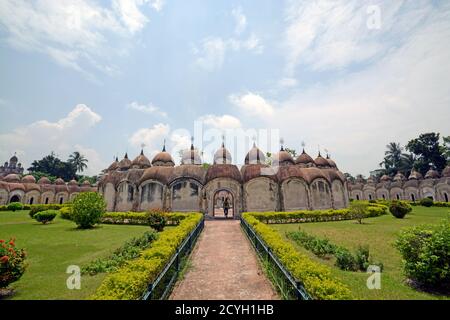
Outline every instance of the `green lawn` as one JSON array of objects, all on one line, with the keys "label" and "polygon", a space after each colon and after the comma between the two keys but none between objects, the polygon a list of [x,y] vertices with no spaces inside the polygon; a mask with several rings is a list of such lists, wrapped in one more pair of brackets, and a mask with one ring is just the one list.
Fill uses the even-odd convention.
[{"label": "green lawn", "polygon": [[17,290],[12,299],[83,299],[92,294],[104,278],[105,274],[101,274],[94,276],[82,276],[80,290],[69,290],[66,286],[66,280],[70,275],[66,273],[66,268],[70,265],[76,265],[81,266],[97,258],[106,256],[124,243],[128,239],[142,235],[150,227],[142,226],[108,225],[101,225],[91,230],[78,230],[73,222],[57,218],[51,223],[47,225],[43,225],[31,219],[28,215],[28,210],[18,212],[0,212],[0,238],[5,240],[15,236],[17,247],[26,249],[27,255],[28,268],[20,280],[10,286]]},{"label": "green lawn", "polygon": [[343,271],[334,266],[334,258],[327,260],[320,259],[310,252],[292,242],[298,250],[306,254],[315,260],[330,266],[334,275],[350,287],[355,297],[359,299],[439,299],[446,298],[414,290],[405,283],[405,278],[402,273],[401,258],[397,250],[392,246],[401,228],[422,224],[436,223],[448,216],[449,208],[427,208],[418,206],[413,208],[412,212],[403,219],[396,219],[390,214],[375,218],[365,219],[362,225],[352,221],[329,222],[294,224],[270,225],[285,236],[285,232],[298,230],[299,226],[306,232],[324,238],[330,239],[334,243],[346,247],[351,250],[355,250],[360,245],[368,245],[371,253],[375,260],[381,261],[384,265],[384,270],[382,274],[380,290],[369,290],[366,285],[368,274],[361,272],[353,272]]}]

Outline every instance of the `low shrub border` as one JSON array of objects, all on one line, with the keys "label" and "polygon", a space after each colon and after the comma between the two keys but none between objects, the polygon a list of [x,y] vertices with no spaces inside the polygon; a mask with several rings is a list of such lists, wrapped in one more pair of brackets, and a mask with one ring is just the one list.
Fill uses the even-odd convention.
[{"label": "low shrub border", "polygon": [[[288,212],[247,212],[260,221],[267,224],[301,223],[306,222],[323,222],[332,221],[351,220],[356,218],[352,213],[350,209],[339,209],[335,210],[313,210],[315,211],[304,210]],[[369,203],[367,210],[364,218],[373,217],[377,217],[388,213],[388,208],[386,205]]]},{"label": "low shrub border", "polygon": [[298,252],[292,244],[284,240],[278,232],[259,220],[254,213],[244,213],[242,217],[248,224],[262,239],[292,276],[301,283],[310,296],[314,299],[325,300],[343,300],[352,298],[350,289],[345,285],[331,276],[331,271],[328,267],[315,262],[305,255]]},{"label": "low shrub border", "polygon": [[[23,208],[20,210],[37,210],[34,208],[43,208],[40,210],[36,211],[36,214],[38,211],[53,210],[58,210],[64,207],[68,207],[72,205],[69,203],[65,203],[67,204],[34,204],[36,205],[23,204]],[[8,209],[8,205],[0,205],[0,211],[10,211],[10,209]]]},{"label": "low shrub border", "polygon": [[203,219],[203,214],[199,213],[194,213],[190,214],[186,214],[177,227],[168,229],[160,233],[158,239],[154,241],[150,247],[142,252],[140,258],[128,262],[116,271],[107,275],[96,292],[91,298],[98,300],[136,300],[141,298],[146,291],[150,283],[154,281],[164,269],[176,252],[179,245],[184,241]]},{"label": "low shrub border", "polygon": [[[148,225],[149,212],[106,212],[101,219],[101,223],[106,224],[117,224],[140,225]],[[176,213],[168,212],[166,214],[167,222],[166,220],[167,225],[179,225],[181,220],[185,218],[188,213]]]}]

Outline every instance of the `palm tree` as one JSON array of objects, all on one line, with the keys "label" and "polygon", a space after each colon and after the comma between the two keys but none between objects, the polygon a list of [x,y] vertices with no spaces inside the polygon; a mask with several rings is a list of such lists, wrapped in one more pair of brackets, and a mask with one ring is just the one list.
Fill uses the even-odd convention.
[{"label": "palm tree", "polygon": [[68,162],[70,163],[75,167],[77,172],[82,172],[88,167],[87,164],[88,160],[82,155],[77,151],[70,154]]},{"label": "palm tree", "polygon": [[380,166],[384,166],[389,175],[395,174],[399,169],[401,167],[402,153],[403,148],[401,147],[400,143],[391,142],[386,146],[387,150],[386,152],[385,150],[385,156],[384,160],[380,164]]},{"label": "palm tree", "polygon": [[409,175],[415,164],[416,160],[417,160],[415,155],[411,153],[403,153],[401,156],[401,160],[400,167],[398,168],[400,172],[407,176],[409,176]]}]

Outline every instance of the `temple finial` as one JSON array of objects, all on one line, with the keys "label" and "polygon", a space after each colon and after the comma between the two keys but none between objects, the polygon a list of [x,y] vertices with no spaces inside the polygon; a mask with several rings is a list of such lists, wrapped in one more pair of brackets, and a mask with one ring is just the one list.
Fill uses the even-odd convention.
[{"label": "temple finial", "polygon": [[166,152],[166,139],[164,139],[162,152]]},{"label": "temple finial", "polygon": [[282,137],[280,140],[280,151],[284,151],[284,145],[283,147],[284,143],[284,139]]},{"label": "temple finial", "polygon": [[195,137],[191,136],[191,150],[194,150],[194,138]]}]

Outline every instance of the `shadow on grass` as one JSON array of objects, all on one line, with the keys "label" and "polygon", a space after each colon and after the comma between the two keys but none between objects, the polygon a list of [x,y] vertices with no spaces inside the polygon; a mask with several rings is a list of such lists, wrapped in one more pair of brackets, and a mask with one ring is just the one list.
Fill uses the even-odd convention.
[{"label": "shadow on grass", "polygon": [[64,230],[69,231],[77,231],[81,232],[86,231],[99,230],[103,228],[103,226],[101,225],[95,225],[95,226],[88,228],[83,228],[76,226],[66,229]]}]

